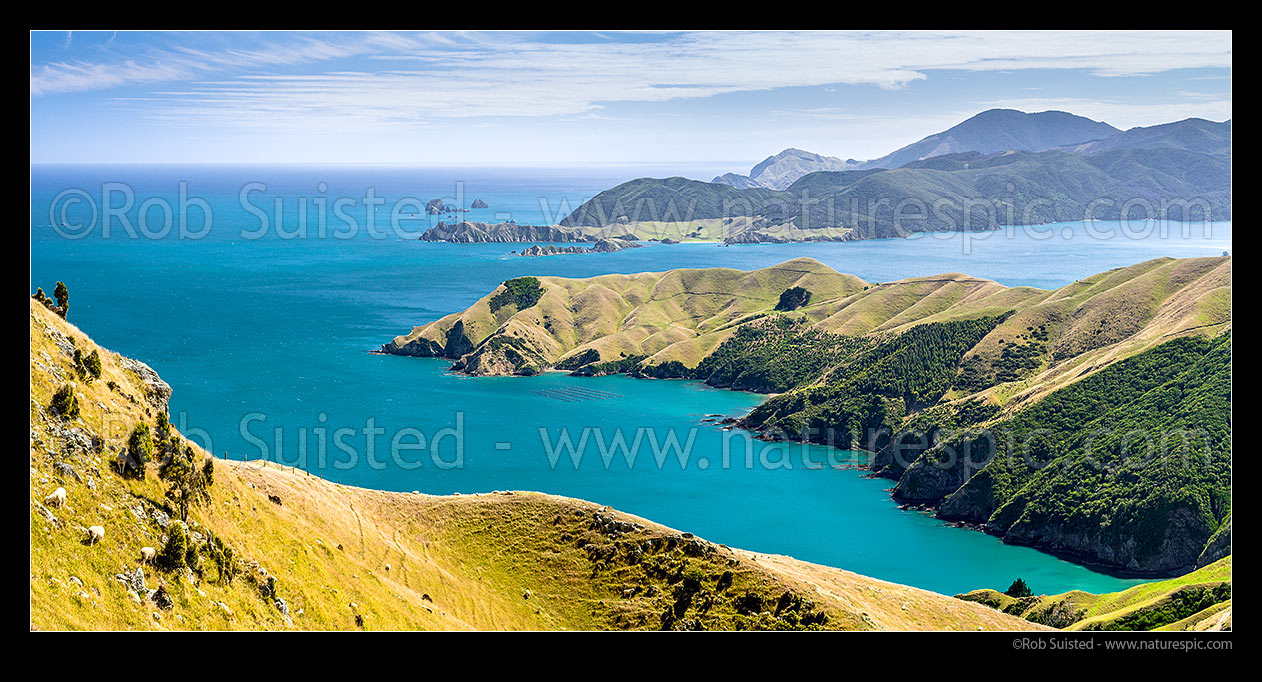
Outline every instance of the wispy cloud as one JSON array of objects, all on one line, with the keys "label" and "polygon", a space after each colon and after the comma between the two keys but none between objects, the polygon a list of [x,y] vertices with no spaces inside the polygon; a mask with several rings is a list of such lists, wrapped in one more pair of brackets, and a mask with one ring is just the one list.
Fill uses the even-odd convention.
[{"label": "wispy cloud", "polygon": [[[63,60],[31,65],[30,90],[32,96],[93,90],[104,90],[121,86],[182,81],[207,78],[239,71],[312,63],[370,54],[384,50],[415,49],[425,46],[424,35],[408,38],[391,33],[371,32],[327,37],[285,34],[260,34],[244,47],[198,48],[179,44],[148,49],[134,56],[120,54],[109,60]],[[116,31],[103,47],[111,49],[117,37]],[[177,42],[168,37],[158,42]],[[70,47],[69,35],[65,46]]]},{"label": "wispy cloud", "polygon": [[[802,32],[709,32],[673,34],[648,41],[628,41],[548,42],[536,37],[487,33],[449,34],[360,33],[306,36],[264,34],[257,47],[222,49],[176,47],[111,62],[59,62],[32,66],[31,95],[145,83],[181,83],[150,94],[161,101],[145,104],[146,116],[199,124],[220,122],[238,127],[331,130],[415,125],[440,118],[569,116],[587,114],[611,102],[658,102],[784,87],[863,84],[894,90],[926,77],[926,72],[943,69],[1007,71],[1019,69],[1082,69],[1103,77],[1156,73],[1181,68],[1228,67],[1231,63],[1230,33],[1144,32],[902,32],[854,33]],[[355,62],[297,73],[278,67],[333,62]]]}]

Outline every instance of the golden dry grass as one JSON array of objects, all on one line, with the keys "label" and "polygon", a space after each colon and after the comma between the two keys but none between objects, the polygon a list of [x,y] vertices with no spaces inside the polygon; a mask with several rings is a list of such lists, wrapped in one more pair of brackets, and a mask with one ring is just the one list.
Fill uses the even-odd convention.
[{"label": "golden dry grass", "polygon": [[[273,630],[632,629],[661,627],[661,613],[671,605],[678,576],[692,568],[704,575],[704,592],[716,600],[704,611],[692,606],[686,617],[699,627],[784,627],[788,621],[770,613],[741,616],[732,604],[740,594],[798,595],[827,616],[825,627],[841,629],[1030,629],[1039,627],[980,605],[823,566],[689,541],[679,532],[583,501],[524,492],[444,497],[376,491],[343,486],[282,466],[217,460],[210,503],[192,508],[188,528],[200,535],[212,533],[241,559],[243,573],[229,583],[210,568],[203,575],[166,573],[139,561],[141,547],[161,548],[167,528],[154,518],[168,509],[163,484],[152,472],[142,481],[123,479],[110,466],[135,423],[153,423],[158,406],[146,402],[144,385],[113,354],[101,348],[104,376],[92,382],[77,381],[82,416],[68,421],[46,409],[54,391],[75,375],[65,338],[86,353],[98,347],[85,335],[38,304],[30,304],[31,356],[31,512],[30,625],[40,630]],[[148,589],[162,585],[175,602],[170,610],[161,609],[145,594],[131,592],[115,575],[142,569]],[[289,621],[252,581],[259,567],[272,577],[290,612]],[[607,561],[594,550],[623,552],[634,546],[652,547],[641,562]],[[614,536],[592,524],[597,512],[640,528]],[[44,496],[60,485],[69,493],[66,507],[45,508]],[[83,542],[88,525],[103,525],[106,538],[90,546]],[[727,587],[719,586],[723,573],[732,573]]]}]

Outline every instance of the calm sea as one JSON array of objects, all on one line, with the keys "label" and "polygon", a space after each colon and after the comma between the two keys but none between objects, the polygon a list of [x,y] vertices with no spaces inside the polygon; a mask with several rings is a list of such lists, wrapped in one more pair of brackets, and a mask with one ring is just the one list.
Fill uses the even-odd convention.
[{"label": "calm sea", "polygon": [[[1003,588],[1020,576],[1037,592],[1111,591],[1134,583],[895,507],[888,496],[889,481],[867,479],[844,466],[850,453],[798,446],[777,451],[706,422],[707,415],[742,415],[762,396],[707,388],[693,382],[546,376],[530,378],[466,378],[445,373],[448,362],[374,355],[367,351],[421,323],[461,310],[508,278],[529,274],[569,276],[719,266],[750,270],[806,255],[872,282],[955,271],[1013,284],[1053,288],[1094,273],[1158,257],[1218,255],[1231,248],[1230,224],[1161,227],[1153,224],[1066,224],[979,235],[925,235],[912,239],[833,244],[722,246],[711,244],[656,245],[609,254],[522,258],[513,244],[455,245],[417,242],[413,237],[434,221],[409,199],[464,205],[481,198],[489,206],[461,215],[471,219],[552,222],[600,190],[645,173],[640,169],[516,170],[512,169],[44,167],[32,169],[31,289],[64,280],[71,291],[70,320],[106,347],[149,363],[173,386],[172,421],[220,455],[281,460],[335,481],[380,489],[437,493],[536,490],[593,500],[729,545],[795,557],[950,594],[980,587]],[[577,467],[560,441],[567,437],[583,458]]]}]

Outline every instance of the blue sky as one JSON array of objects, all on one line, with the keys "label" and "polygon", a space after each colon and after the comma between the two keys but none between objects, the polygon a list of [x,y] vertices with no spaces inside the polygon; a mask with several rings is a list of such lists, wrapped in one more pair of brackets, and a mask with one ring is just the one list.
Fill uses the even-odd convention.
[{"label": "blue sky", "polygon": [[1221,121],[1231,117],[1231,32],[632,32],[551,32],[479,32],[35,32],[31,34],[31,161],[35,163],[380,163],[443,166],[578,165],[600,163],[712,162],[737,172],[786,146],[860,160],[880,156],[991,107],[1068,111],[1125,128],[1195,117]]}]

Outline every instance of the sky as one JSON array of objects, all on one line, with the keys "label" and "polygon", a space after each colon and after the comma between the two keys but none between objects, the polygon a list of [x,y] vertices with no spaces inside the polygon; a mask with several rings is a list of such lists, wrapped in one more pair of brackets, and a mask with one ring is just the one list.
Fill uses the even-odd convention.
[{"label": "sky", "polygon": [[992,107],[1068,111],[1125,129],[1196,117],[1219,121],[1231,118],[1231,32],[960,32],[456,32],[62,32],[30,33],[31,163],[327,163],[438,166],[566,166],[704,162],[737,172],[789,146],[858,161],[876,158]]}]

